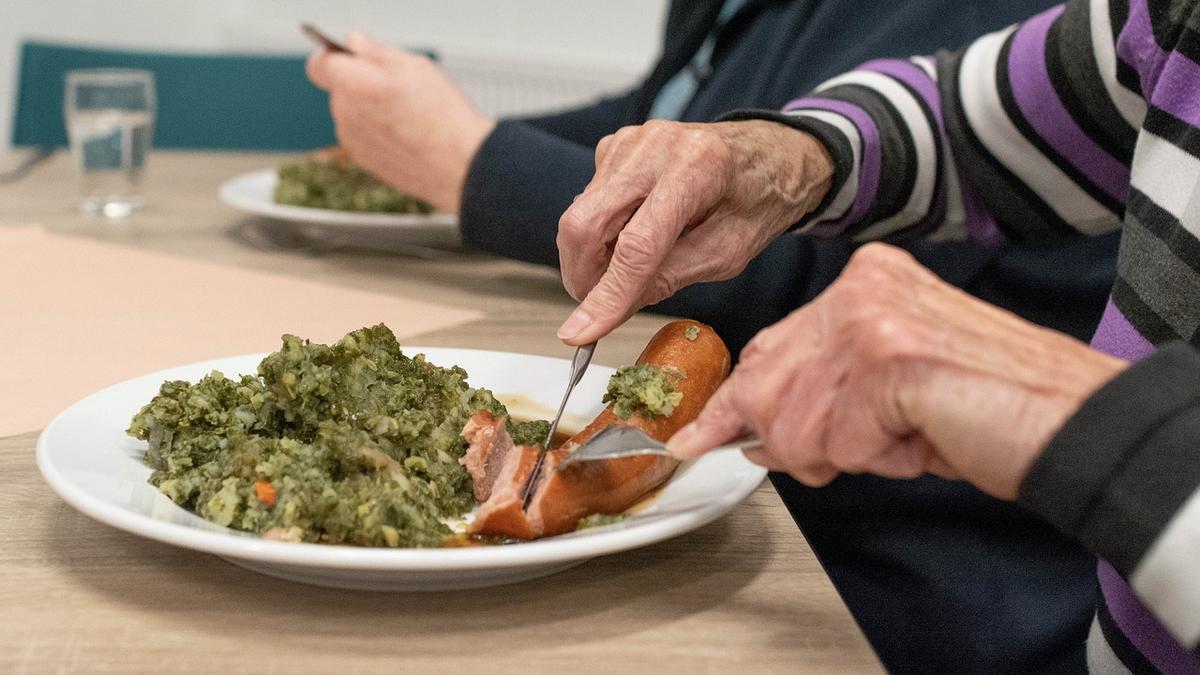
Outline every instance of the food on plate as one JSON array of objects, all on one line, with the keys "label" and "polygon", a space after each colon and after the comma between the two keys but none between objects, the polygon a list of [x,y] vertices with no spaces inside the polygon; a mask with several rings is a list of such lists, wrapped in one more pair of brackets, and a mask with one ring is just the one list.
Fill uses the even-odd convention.
[{"label": "food on plate", "polygon": [[[214,371],[195,383],[169,380],[133,418],[127,433],[149,443],[143,459],[153,470],[149,482],[177,504],[217,524],[285,541],[400,547],[457,545],[447,524],[477,509],[469,532],[493,543],[503,538],[530,539],[605,524],[669,479],[677,463],[668,457],[637,457],[582,464],[559,473],[554,469],[562,458],[608,424],[632,424],[663,441],[695,416],[729,371],[729,352],[711,329],[695,322],[679,321],[667,325],[650,341],[635,367],[618,370],[608,385],[612,402],[589,426],[547,455],[528,509],[522,501],[550,427],[546,420],[516,422],[489,390],[469,386],[464,369],[439,366],[404,354],[391,331],[383,324],[354,331],[329,347],[285,334],[281,349],[262,359],[255,374],[234,379]],[[628,408],[630,415],[617,415],[617,406]]]},{"label": "food on plate", "polygon": [[[127,433],[149,442],[144,461],[154,470],[149,481],[176,503],[215,523],[281,540],[381,546],[439,546],[451,531],[443,521],[468,513],[475,506],[471,477],[459,461],[467,446],[460,432],[476,412],[505,416],[506,409],[488,390],[469,387],[465,370],[442,367],[403,354],[392,332],[383,324],[351,332],[331,347],[284,335],[282,348],[263,359],[256,374],[234,379],[215,371],[197,382],[168,381],[132,421]],[[546,422],[520,423],[505,421],[503,433],[530,445],[540,442],[549,430]]]},{"label": "food on plate", "polygon": [[622,514],[607,514],[597,513],[581,518],[578,522],[575,529],[579,531],[588,529],[616,524],[622,522],[626,517]]},{"label": "food on plate", "polygon": [[281,166],[278,171],[278,180],[274,193],[274,201],[280,204],[307,207],[359,212],[414,214],[428,214],[433,210],[430,205],[420,200],[400,193],[371,175],[351,160],[346,152],[339,148],[331,148],[313,153],[299,160]]},{"label": "food on plate", "polygon": [[[574,531],[581,519],[596,514],[621,514],[670,478],[678,462],[670,457],[641,456],[582,463],[560,472],[555,469],[561,460],[601,430],[616,423],[635,426],[662,442],[695,417],[728,374],[731,360],[726,346],[710,327],[691,321],[677,321],[667,324],[654,336],[638,359],[638,364],[653,367],[644,371],[626,371],[625,376],[615,375],[617,396],[593,422],[558,448],[549,451],[542,469],[535,478],[533,469],[542,448],[514,441],[503,418],[492,410],[475,413],[462,432],[470,446],[461,461],[469,469],[480,504],[469,530],[475,534],[529,539]],[[654,412],[620,417],[614,409],[623,400],[641,399],[640,394],[653,389]],[[523,503],[524,490],[531,479],[537,481],[527,509]],[[672,390],[662,397],[664,382],[659,375],[676,372],[682,377],[667,376]]]},{"label": "food on plate", "polygon": [[648,363],[620,367],[610,379],[603,402],[613,404],[613,413],[624,421],[636,413],[645,417],[670,416],[682,398],[682,392],[678,390],[678,382],[687,377],[686,373],[676,369],[664,368]]}]

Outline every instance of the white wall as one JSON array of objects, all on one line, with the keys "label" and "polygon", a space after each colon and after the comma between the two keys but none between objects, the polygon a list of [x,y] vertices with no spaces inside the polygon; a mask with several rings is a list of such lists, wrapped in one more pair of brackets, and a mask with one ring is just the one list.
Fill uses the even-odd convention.
[{"label": "white wall", "polygon": [[[656,57],[666,0],[446,0],[442,2],[363,0],[0,0],[0,148],[8,143],[15,97],[18,46],[23,37],[94,45],[184,51],[305,52],[311,49],[295,27],[302,20],[312,21],[335,36],[358,27],[392,43],[431,47],[440,53],[446,66],[489,113],[502,113],[563,103],[632,82]],[[525,93],[500,95],[485,82],[494,70],[524,72]],[[550,76],[551,87],[538,90],[538,73]]]}]

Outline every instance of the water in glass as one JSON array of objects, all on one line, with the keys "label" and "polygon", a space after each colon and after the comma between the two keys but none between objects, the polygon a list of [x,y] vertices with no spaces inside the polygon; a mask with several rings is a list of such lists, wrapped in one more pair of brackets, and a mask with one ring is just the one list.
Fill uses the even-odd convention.
[{"label": "water in glass", "polygon": [[153,75],[147,71],[127,70],[81,70],[68,73],[66,90],[65,113],[72,154],[79,172],[84,211],[111,217],[124,217],[142,206],[142,178],[153,135],[155,100]]}]

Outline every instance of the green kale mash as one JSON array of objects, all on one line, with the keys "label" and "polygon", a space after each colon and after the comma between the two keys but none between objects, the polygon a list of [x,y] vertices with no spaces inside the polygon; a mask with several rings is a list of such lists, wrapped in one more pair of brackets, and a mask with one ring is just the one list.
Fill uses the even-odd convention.
[{"label": "green kale mash", "polygon": [[606,526],[622,522],[625,518],[625,514],[608,514],[596,513],[584,517],[579,520],[574,531],[580,531],[593,528]]},{"label": "green kale mash", "polygon": [[684,372],[674,369],[665,369],[649,364],[640,364],[620,367],[610,378],[605,395],[602,400],[606,403],[613,403],[613,411],[620,419],[627,419],[635,414],[648,418],[656,416],[670,416],[683,397],[682,392],[677,391],[678,382],[687,376]]},{"label": "green kale mash", "polygon": [[360,212],[400,213],[428,214],[433,208],[423,201],[402,194],[378,180],[353,162],[316,158],[308,158],[282,166],[278,172],[278,179],[273,198],[279,204]]},{"label": "green kale mash", "polygon": [[[285,540],[377,546],[437,547],[451,532],[442,520],[463,515],[474,506],[469,475],[458,462],[467,447],[460,433],[467,419],[479,409],[506,415],[505,407],[487,390],[469,387],[465,370],[435,366],[422,356],[405,356],[392,332],[383,324],[351,332],[331,347],[284,335],[282,348],[261,361],[257,374],[233,379],[215,371],[195,383],[169,380],[132,421],[127,433],[150,444],[144,460],[154,470],[148,481],[180,505],[217,524]],[[518,442],[541,443],[548,428],[546,421],[509,425]]]}]

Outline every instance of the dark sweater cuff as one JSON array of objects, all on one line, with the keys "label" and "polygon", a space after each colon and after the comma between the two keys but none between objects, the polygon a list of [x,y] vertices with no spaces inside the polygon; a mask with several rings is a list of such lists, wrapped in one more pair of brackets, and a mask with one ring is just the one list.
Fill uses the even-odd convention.
[{"label": "dark sweater cuff", "polygon": [[556,241],[558,220],[576,195],[584,188],[594,172],[594,151],[521,122],[508,120],[499,122],[477,151],[465,178],[459,218],[463,242],[469,246],[514,259],[558,267],[558,254]]},{"label": "dark sweater cuff", "polygon": [[794,225],[792,229],[802,227],[824,213],[843,188],[854,167],[853,151],[849,141],[843,132],[832,125],[810,117],[789,115],[775,110],[739,109],[720,116],[716,121],[768,120],[780,123],[812,135],[824,146],[829,153],[833,163],[834,173],[830,187],[820,204],[800,221]]},{"label": "dark sweater cuff", "polygon": [[1035,462],[1020,488],[1019,501],[1089,547],[1127,576],[1176,513],[1200,485],[1200,353],[1185,343],[1170,343],[1134,365],[1102,387],[1070,418]]}]

